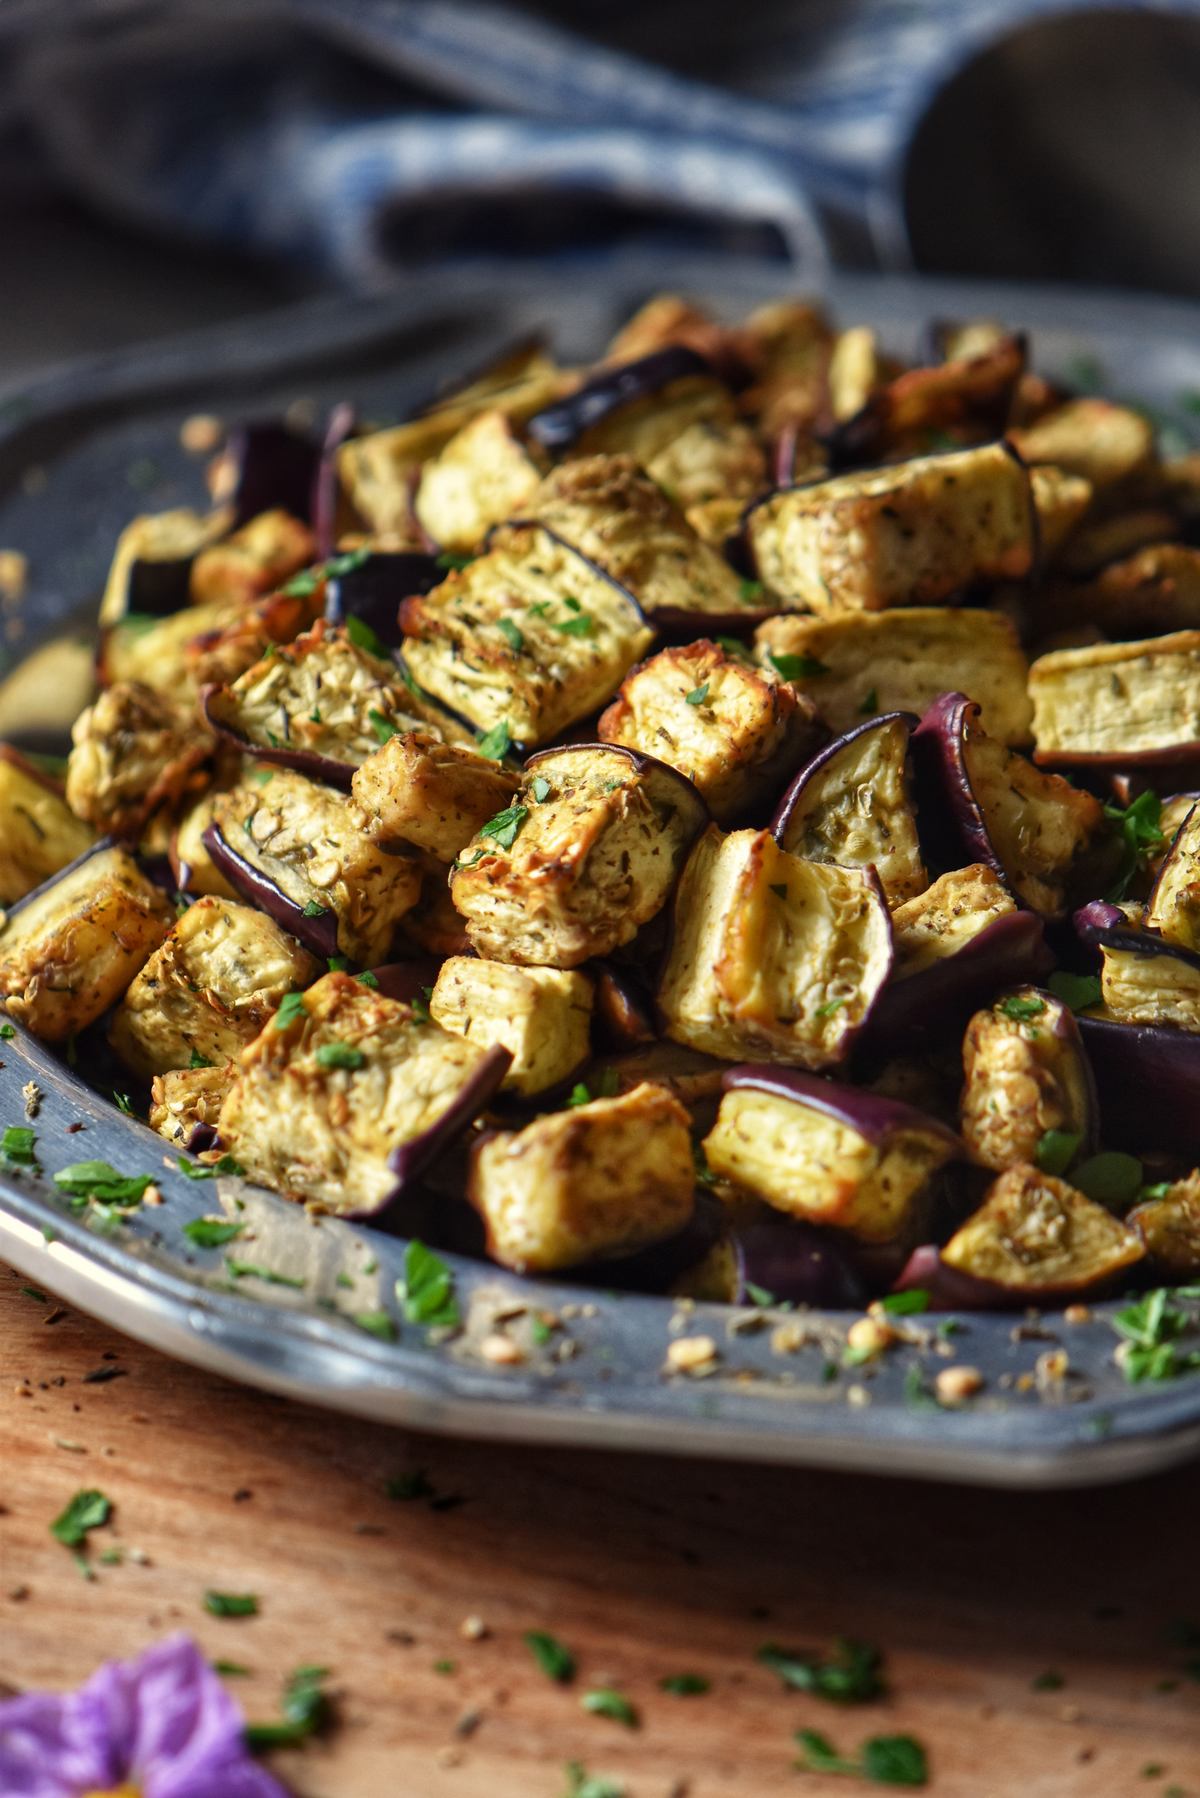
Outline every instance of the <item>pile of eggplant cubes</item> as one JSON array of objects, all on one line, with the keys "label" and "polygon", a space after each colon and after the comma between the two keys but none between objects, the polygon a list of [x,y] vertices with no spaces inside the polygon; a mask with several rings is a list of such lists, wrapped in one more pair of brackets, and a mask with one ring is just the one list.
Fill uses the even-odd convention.
[{"label": "pile of eggplant cubes", "polygon": [[96,697],[78,719],[63,777],[7,748],[0,763],[0,997],[11,1019],[88,1070],[113,1057],[150,1124],[175,1147],[234,1164],[286,1198],[535,1273],[740,1302],[753,1295],[839,1307],[918,1285],[940,1306],[1027,1306],[1200,1274],[1200,808],[1200,478],[1200,453],[1166,457],[1139,410],[1057,385],[1030,368],[1025,338],[985,320],[935,327],[919,365],[901,366],[865,327],[836,331],[818,305],[786,300],[727,327],[676,296],[659,295],[632,317],[592,368],[560,367],[539,343],[522,344],[405,423],[380,429],[339,406],[320,441],[274,420],[237,429],[210,468],[211,509],[138,516],[121,535],[102,603]]}]

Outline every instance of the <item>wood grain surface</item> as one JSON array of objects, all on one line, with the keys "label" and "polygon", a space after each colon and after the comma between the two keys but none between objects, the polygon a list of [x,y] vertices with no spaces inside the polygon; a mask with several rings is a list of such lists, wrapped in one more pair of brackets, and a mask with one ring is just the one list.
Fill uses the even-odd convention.
[{"label": "wood grain surface", "polygon": [[[1108,1490],[1029,1496],[722,1464],[472,1444],[402,1434],[252,1392],[173,1363],[26,1289],[17,1275],[0,1268],[0,1680],[12,1689],[74,1685],[108,1655],[131,1653],[171,1630],[191,1631],[210,1655],[247,1664],[252,1676],[230,1682],[253,1718],[275,1716],[282,1678],[299,1663],[328,1664],[339,1722],[327,1738],[274,1757],[274,1769],[300,1798],[564,1798],[572,1760],[623,1784],[629,1798],[846,1798],[852,1781],[794,1771],[793,1731],[816,1727],[848,1752],[872,1734],[912,1733],[926,1745],[939,1798],[1118,1798],[1125,1793],[1200,1798],[1200,1648],[1177,1639],[1179,1624],[1200,1625],[1199,1470]],[[876,1704],[841,1708],[786,1689],[754,1656],[764,1642],[819,1647],[841,1634],[877,1643],[885,1653],[890,1696]],[[113,1499],[113,1523],[93,1536],[94,1580],[86,1581],[47,1527],[77,1489],[92,1485]],[[553,1631],[578,1657],[575,1683],[558,1687],[539,1672],[521,1638],[531,1628]],[[582,1692],[611,1683],[639,1707],[638,1730],[580,1710]],[[201,1608],[206,1588],[258,1594],[259,1617],[220,1621]],[[662,1677],[687,1671],[712,1682],[706,1695],[680,1699],[659,1689]],[[388,1498],[387,1481],[422,1471],[437,1497]],[[462,1633],[469,1617],[487,1626],[477,1641]],[[97,1564],[115,1546],[122,1564]]]}]

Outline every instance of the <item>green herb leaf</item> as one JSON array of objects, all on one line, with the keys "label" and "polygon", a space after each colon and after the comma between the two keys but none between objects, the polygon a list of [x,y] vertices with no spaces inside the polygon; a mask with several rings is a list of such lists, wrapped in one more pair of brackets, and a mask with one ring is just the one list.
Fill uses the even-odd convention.
[{"label": "green herb leaf", "polygon": [[925,1750],[913,1737],[901,1736],[877,1736],[864,1743],[862,1750],[862,1773],[865,1778],[879,1784],[910,1787],[924,1787],[928,1781],[928,1764]]},{"label": "green herb leaf", "polygon": [[183,1234],[197,1247],[207,1248],[218,1247],[233,1240],[243,1232],[245,1224],[222,1220],[200,1218],[187,1221],[183,1227]]},{"label": "green herb leaf", "polygon": [[729,636],[718,636],[715,640],[720,648],[724,650],[726,654],[744,662],[753,662],[753,657],[750,648],[739,639]]},{"label": "green herb leaf", "polygon": [[746,578],[739,581],[739,598],[745,603],[755,603],[763,598],[765,590],[764,585],[760,580]]},{"label": "green herb leaf", "polygon": [[92,1160],[71,1165],[53,1174],[53,1180],[60,1189],[76,1198],[97,1200],[112,1206],[131,1207],[139,1204],[147,1187],[153,1183],[151,1175],[123,1176],[106,1161]]},{"label": "green herb leaf", "polygon": [[528,808],[519,803],[514,803],[494,817],[481,827],[479,834],[493,839],[499,847],[510,850],[529,816]]},{"label": "green herb leaf", "polygon": [[1161,829],[1161,798],[1149,790],[1137,796],[1125,809],[1108,805],[1104,806],[1104,816],[1115,828],[1121,840],[1121,858],[1111,886],[1104,896],[1111,901],[1123,899],[1149,852],[1162,846],[1166,840]]},{"label": "green herb leaf", "polygon": [[539,775],[535,777],[532,783],[532,792],[534,799],[537,803],[544,803],[551,793],[551,786],[548,780]]},{"label": "green herb leaf", "polygon": [[437,555],[436,562],[438,567],[448,572],[461,571],[470,566],[476,558],[471,555],[459,555],[446,552]]},{"label": "green herb leaf", "polygon": [[273,1028],[280,1030],[285,1029],[296,1020],[307,1016],[307,1011],[304,994],[300,992],[290,992],[284,995],[273,1018]]},{"label": "green herb leaf", "polygon": [[367,716],[372,732],[378,742],[381,746],[390,741],[393,736],[400,734],[400,727],[377,708],[369,708]]},{"label": "green herb leaf", "polygon": [[457,1663],[450,1659],[440,1659],[433,1662],[433,1671],[440,1675],[451,1675],[457,1671]]},{"label": "green herb leaf", "polygon": [[573,1087],[566,1101],[564,1108],[571,1108],[589,1104],[592,1098],[591,1092],[585,1083],[579,1081]]},{"label": "green herb leaf", "polygon": [[204,1592],[203,1607],[211,1615],[222,1618],[252,1616],[259,1613],[259,1602],[257,1596],[250,1594],[234,1594],[211,1590]]},{"label": "green herb leaf", "polygon": [[309,900],[302,909],[302,915],[307,918],[315,918],[327,916],[329,908],[314,900]]},{"label": "green herb leaf", "polygon": [[308,1666],[296,1669],[285,1683],[282,1701],[283,1722],[246,1725],[243,1739],[252,1751],[259,1752],[274,1748],[294,1746],[326,1727],[332,1718],[332,1707],[329,1698],[322,1688],[330,1670],[324,1667]]},{"label": "green herb leaf", "polygon": [[190,1071],[211,1068],[215,1065],[211,1060],[203,1055],[194,1048],[191,1052],[188,1066]]},{"label": "green herb leaf", "polygon": [[908,1290],[887,1294],[878,1301],[880,1308],[890,1315],[916,1315],[928,1311],[931,1301],[931,1294],[927,1289],[913,1288]]},{"label": "green herb leaf", "polygon": [[395,1324],[386,1311],[380,1309],[355,1314],[353,1320],[358,1327],[382,1341],[391,1342],[396,1341],[397,1333]]},{"label": "green herb leaf", "polygon": [[686,703],[691,706],[696,707],[703,705],[708,698],[710,683],[706,682],[704,684],[693,689],[686,694]]},{"label": "green herb leaf", "polygon": [[476,745],[477,752],[486,759],[501,762],[510,750],[512,739],[508,721],[501,721],[483,736]]},{"label": "green herb leaf", "polygon": [[637,1729],[640,1721],[636,1708],[624,1695],[612,1688],[596,1688],[583,1694],[580,1700],[581,1708],[590,1714],[601,1715],[612,1719],[631,1729]]},{"label": "green herb leaf", "polygon": [[11,1126],[5,1128],[0,1139],[0,1153],[5,1161],[15,1166],[30,1167],[36,1165],[35,1153],[36,1135],[33,1129],[25,1126]]},{"label": "green herb leaf", "polygon": [[[330,559],[299,573],[278,590],[287,596],[304,597],[311,596],[323,581],[339,577],[362,565],[368,558],[370,551],[364,547]],[[347,636],[360,647],[371,648],[369,643],[359,643],[350,630],[351,619],[347,619]],[[377,644],[377,639],[367,626],[361,626]]]},{"label": "green herb leaf", "polygon": [[777,1674],[787,1688],[808,1692],[836,1703],[865,1703],[880,1697],[886,1689],[881,1675],[882,1655],[876,1647],[847,1638],[839,1638],[831,1656],[825,1658],[786,1650],[770,1643],[758,1651],[757,1659]]},{"label": "green herb leaf", "polygon": [[214,1672],[223,1677],[250,1677],[251,1669],[243,1664],[223,1659],[218,1659],[210,1663]]},{"label": "green herb leaf", "polygon": [[14,1039],[16,1035],[15,1027],[10,1023],[6,1022],[0,1025],[0,1039],[7,1041]]},{"label": "green herb leaf", "polygon": [[514,651],[519,652],[525,648],[525,638],[518,626],[509,617],[502,617],[497,622],[497,628]]},{"label": "green herb leaf", "polygon": [[1142,1162],[1131,1155],[1117,1151],[1105,1151],[1090,1157],[1075,1168],[1071,1176],[1072,1185],[1094,1201],[1111,1209],[1118,1209],[1131,1204],[1138,1198],[1143,1178]]},{"label": "green herb leaf", "polygon": [[872,715],[878,712],[879,708],[878,692],[876,688],[872,687],[865,696],[858,709],[860,715]]},{"label": "green herb leaf", "polygon": [[1048,977],[1047,985],[1050,991],[1074,1012],[1080,1012],[1100,1002],[1101,995],[1101,981],[1098,975],[1078,974],[1065,970],[1057,970]]},{"label": "green herb leaf", "polygon": [[763,1287],[749,1281],[743,1281],[746,1297],[756,1306],[760,1308],[768,1308],[775,1305],[776,1299],[775,1295]]},{"label": "green herb leaf", "polygon": [[1000,1001],[996,1009],[1011,1020],[1018,1022],[1027,1022],[1042,1015],[1046,1009],[1045,1001],[1035,996],[1024,998],[1014,994]]},{"label": "green herb leaf", "polygon": [[259,1264],[226,1257],[226,1267],[232,1279],[256,1278],[268,1284],[303,1290],[306,1284],[305,1279],[287,1276]]},{"label": "green herb leaf", "polygon": [[576,615],[561,621],[550,621],[553,629],[561,634],[577,638],[588,638],[594,633],[594,622],[590,615],[579,611]]},{"label": "green herb leaf", "polygon": [[698,1674],[685,1672],[675,1675],[666,1676],[659,1681],[660,1689],[674,1696],[685,1697],[703,1695],[711,1689],[710,1680]]},{"label": "green herb leaf", "polygon": [[327,1070],[357,1071],[365,1065],[367,1058],[363,1051],[352,1045],[337,1041],[321,1044],[316,1050],[315,1059],[320,1067]]},{"label": "green herb leaf", "polygon": [[834,1748],[829,1739],[819,1732],[809,1729],[802,1729],[796,1732],[795,1739],[801,1750],[802,1758],[797,1764],[799,1770],[840,1774],[857,1774],[859,1770],[858,1764],[841,1756]]},{"label": "green herb leaf", "polygon": [[523,1638],[541,1671],[550,1679],[561,1684],[569,1683],[574,1676],[576,1668],[575,1656],[554,1635],[541,1631],[527,1631]]},{"label": "green herb leaf", "polygon": [[792,654],[769,652],[768,658],[775,670],[784,680],[795,681],[804,678],[813,678],[830,673],[829,667],[816,659],[805,654]]},{"label": "green herb leaf", "polygon": [[406,1245],[402,1297],[404,1318],[410,1322],[427,1326],[456,1327],[462,1321],[455,1292],[453,1271],[441,1258],[417,1239],[413,1239]]},{"label": "green herb leaf", "polygon": [[85,1542],[89,1532],[106,1524],[111,1516],[112,1504],[106,1495],[97,1489],[79,1490],[50,1526],[51,1534],[65,1546],[76,1548]]},{"label": "green herb leaf", "polygon": [[824,1019],[833,1016],[843,1007],[846,1002],[844,998],[833,998],[815,1009],[814,1016],[820,1019]]},{"label": "green herb leaf", "polygon": [[1082,1141],[1081,1133],[1052,1129],[1043,1133],[1035,1151],[1036,1165],[1041,1171],[1052,1176],[1064,1175],[1075,1157]]},{"label": "green herb leaf", "polygon": [[568,1784],[563,1798],[626,1798],[626,1786],[602,1776],[590,1776],[581,1762],[567,1763],[566,1772]]}]

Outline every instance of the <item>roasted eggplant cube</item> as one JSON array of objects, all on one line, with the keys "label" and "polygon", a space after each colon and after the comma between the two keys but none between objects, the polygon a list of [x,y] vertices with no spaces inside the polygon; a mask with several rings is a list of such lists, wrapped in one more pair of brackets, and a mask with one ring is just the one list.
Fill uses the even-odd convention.
[{"label": "roasted eggplant cube", "polygon": [[501,411],[486,411],[461,430],[422,468],[412,507],[421,529],[445,551],[460,554],[472,552],[481,544],[492,526],[522,514],[541,481],[544,469],[520,440]]},{"label": "roasted eggplant cube", "polygon": [[468,936],[479,953],[493,960],[570,969],[625,944],[665,906],[690,846],[704,822],[704,804],[690,781],[663,763],[626,749],[592,744],[548,752],[530,759],[516,803],[485,825],[456,863],[450,886],[454,905],[466,920]]},{"label": "roasted eggplant cube", "polygon": [[1050,465],[1033,466],[1030,471],[1031,490],[1036,513],[1041,551],[1046,560],[1054,561],[1088,512],[1094,492],[1091,482],[1081,476]]},{"label": "roasted eggplant cube", "polygon": [[1015,902],[992,865],[976,863],[943,875],[924,892],[897,908],[892,915],[897,979],[913,976],[961,952],[991,924],[1016,909]]},{"label": "roasted eggplant cube", "polygon": [[831,443],[837,458],[858,462],[889,460],[930,448],[940,435],[959,443],[977,443],[995,436],[1007,423],[1026,362],[1026,343],[1020,335],[1002,334],[989,343],[931,365],[902,370],[891,376],[879,363],[861,392],[859,409],[849,405],[854,383],[839,397],[835,383],[838,351],[830,370],[835,417],[845,421]]},{"label": "roasted eggplant cube", "polygon": [[0,744],[0,906],[10,906],[90,848],[95,833],[70,810],[58,785],[9,746]]},{"label": "roasted eggplant cube", "polygon": [[368,834],[383,846],[409,842],[445,863],[451,863],[484,823],[511,802],[520,783],[515,772],[465,747],[444,743],[426,731],[394,735],[363,762],[354,774],[351,790],[367,821]]},{"label": "roasted eggplant cube", "polygon": [[1009,438],[1027,464],[1048,464],[1089,480],[1097,491],[1109,490],[1148,470],[1155,458],[1155,427],[1144,414],[1100,398],[1086,397],[1068,401],[1029,425],[1009,431]]},{"label": "roasted eggplant cube", "polygon": [[964,1084],[961,1105],[961,1131],[973,1163],[1000,1172],[1023,1163],[1034,1164],[1042,1137],[1051,1130],[1076,1135],[1084,1145],[1093,1143],[1097,1119],[1094,1089],[1079,1033],[1070,1010],[1050,993],[1029,987],[1017,989],[971,1019],[963,1043]]},{"label": "roasted eggplant cube", "polygon": [[1078,1295],[1106,1286],[1144,1259],[1145,1248],[1137,1232],[1064,1181],[1028,1165],[1018,1165],[1002,1173],[991,1185],[984,1203],[941,1250],[941,1260],[953,1270],[983,1281],[1017,1301],[1035,1302]]},{"label": "roasted eggplant cube", "polygon": [[341,972],[329,973],[304,994],[302,1005],[274,1018],[242,1055],[240,1071],[220,1114],[220,1139],[253,1179],[289,1197],[335,1213],[375,1217],[400,1198],[435,1157],[461,1134],[496,1092],[509,1060],[503,1049],[482,1050],[399,1001],[388,999]]},{"label": "roasted eggplant cube", "polygon": [[807,485],[782,489],[750,508],[745,532],[761,580],[791,608],[824,615],[933,604],[981,581],[1023,578],[1033,566],[1035,517],[1027,469],[999,443],[975,449],[915,459],[880,470],[853,473]]},{"label": "roasted eggplant cube", "polygon": [[698,842],[686,866],[675,899],[673,939],[658,993],[667,1036],[694,1049],[731,1060],[755,1059],[815,1068],[833,1067],[843,1061],[887,978],[892,956],[891,930],[885,898],[873,872],[803,861],[781,850],[767,831],[742,830],[725,837],[713,826]]},{"label": "roasted eggplant cube", "polygon": [[1096,798],[1058,776],[1041,771],[1021,755],[989,736],[980,724],[979,707],[960,693],[941,696],[924,718],[912,741],[921,790],[930,809],[943,825],[949,860],[988,861],[1027,906],[1045,916],[1056,919],[1065,912],[1067,888],[1073,869],[1103,823],[1103,808]]},{"label": "roasted eggplant cube", "polygon": [[[170,841],[169,858],[172,874],[179,892],[195,897],[206,894],[230,900],[236,899],[237,893],[217,867],[204,840],[204,833],[213,824],[216,807],[232,790],[227,786],[219,790],[209,789],[182,813]],[[253,802],[253,794],[259,784],[268,784],[274,777],[272,770],[260,770],[241,791],[243,815]]]},{"label": "roasted eggplant cube", "polygon": [[[1193,802],[1175,833],[1165,856],[1158,868],[1145,913],[1145,926],[1166,941],[1200,954],[1200,807]],[[1167,825],[1169,818],[1169,804],[1162,807],[1161,822]]]},{"label": "roasted eggplant cube", "polygon": [[798,773],[781,802],[771,827],[779,846],[802,859],[858,868],[874,867],[890,906],[900,904],[924,890],[928,883],[918,838],[907,772],[909,743],[914,723],[912,715],[890,714],[859,726],[824,749]]},{"label": "roasted eggplant cube", "polygon": [[759,659],[792,681],[813,700],[825,722],[840,735],[871,714],[905,711],[921,716],[941,693],[959,689],[981,705],[984,728],[1000,741],[1012,745],[1028,741],[1032,709],[1026,690],[1028,666],[1011,620],[997,612],[925,607],[816,619],[790,614],[766,620],[756,631],[755,646]]},{"label": "roasted eggplant cube", "polygon": [[185,507],[135,518],[120,535],[99,612],[100,627],[113,626],[128,615],[143,617],[168,615],[189,603],[191,574],[195,557],[222,537],[229,529],[233,516],[226,510],[203,516]]},{"label": "roasted eggplant cube", "polygon": [[150,1126],[174,1145],[187,1149],[193,1148],[198,1133],[203,1133],[205,1139],[215,1141],[220,1112],[238,1071],[235,1062],[213,1067],[173,1069],[155,1077],[151,1082]]},{"label": "roasted eggplant cube", "polygon": [[1200,1272],[1200,1173],[1193,1172],[1184,1178],[1171,1183],[1160,1196],[1143,1201],[1127,1214],[1127,1224],[1141,1235],[1157,1276],[1173,1283],[1193,1280]]},{"label": "roasted eggplant cube", "polygon": [[420,686],[484,732],[505,724],[513,740],[528,746],[543,743],[606,703],[654,635],[629,593],[565,543],[537,525],[497,531],[490,549],[429,593],[407,599],[402,608],[406,661]]},{"label": "roasted eggplant cube", "polygon": [[744,502],[768,486],[766,457],[755,433],[744,422],[713,419],[692,423],[647,463],[647,473],[673,503],[685,510],[726,498]]},{"label": "roasted eggplant cube", "polygon": [[914,1208],[938,1170],[962,1151],[956,1137],[941,1124],[902,1103],[812,1077],[746,1067],[728,1073],[716,1123],[703,1144],[709,1169],[780,1211],[809,1222],[836,1227],[865,1242],[885,1242],[903,1235]]},{"label": "roasted eggplant cube", "polygon": [[633,1252],[673,1236],[687,1224],[693,1212],[695,1179],[688,1113],[663,1087],[644,1083],[625,1094],[542,1115],[522,1130],[486,1137],[473,1151],[468,1196],[486,1224],[488,1253],[513,1270],[546,1273]]},{"label": "roasted eggplant cube", "polygon": [[171,928],[174,913],[164,894],[148,880],[127,850],[102,842],[13,908],[0,935],[0,1001],[9,1014],[46,1042],[61,1042],[98,1019],[122,994]]},{"label": "roasted eggplant cube", "polygon": [[212,752],[213,740],[203,725],[164,696],[139,683],[121,682],[107,688],[75,721],[66,780],[66,801],[75,815],[101,831],[120,836],[135,836],[154,812],[181,799],[199,764]]},{"label": "roasted eggplant cube", "polygon": [[281,510],[265,511],[214,546],[202,551],[192,564],[191,595],[196,603],[231,600],[244,603],[273,592],[291,576],[312,563],[316,554],[316,540],[307,524]]},{"label": "roasted eggplant cube", "polygon": [[219,869],[244,899],[267,910],[277,923],[318,954],[340,953],[367,967],[386,960],[397,925],[418,901],[423,870],[414,858],[382,852],[369,836],[366,819],[344,794],[280,767],[267,786],[224,796],[215,806],[214,824],[204,836]]},{"label": "roasted eggplant cube", "polygon": [[203,705],[209,724],[238,746],[269,761],[278,760],[348,788],[353,771],[395,733],[419,728],[423,722],[409,710],[409,695],[394,666],[355,644],[342,630],[329,630],[321,620],[312,631],[261,659],[230,686],[208,690]]},{"label": "roasted eggplant cube", "polygon": [[1200,1033],[1200,955],[1178,948],[1150,934],[1131,929],[1117,932],[1102,944],[1101,984],[1103,1001],[1110,1016],[1123,1023],[1165,1025]]},{"label": "roasted eggplant cube", "polygon": [[1050,765],[1155,766],[1200,757],[1200,630],[1189,630],[1134,642],[1101,644],[1051,652],[1035,660],[1029,671],[1029,691],[1034,709],[1035,760]]},{"label": "roasted eggplant cube", "polygon": [[647,615],[741,615],[762,605],[761,598],[752,603],[743,598],[743,583],[724,557],[697,536],[675,504],[628,456],[592,456],[564,463],[549,475],[530,505],[532,515],[630,591]]},{"label": "roasted eggplant cube", "polygon": [[761,307],[750,314],[739,336],[755,375],[752,385],[740,396],[743,409],[758,416],[761,429],[771,437],[784,430],[809,430],[816,425],[827,403],[828,373],[834,334],[821,308],[807,301],[781,301]]},{"label": "roasted eggplant cube", "polygon": [[616,699],[602,715],[598,728],[601,739],[652,754],[686,774],[701,792],[713,816],[722,823],[732,821],[753,804],[770,799],[787,773],[814,748],[820,733],[813,706],[770,669],[761,669],[704,638],[687,645],[666,649],[629,673]]},{"label": "roasted eggplant cube", "polygon": [[109,1041],[125,1063],[144,1079],[172,1070],[233,1061],[261,1030],[286,993],[310,985],[322,970],[320,964],[266,915],[243,904],[206,896],[187,908],[164,943],[151,956],[132,983],[112,1022]]},{"label": "roasted eggplant cube", "polygon": [[435,1022],[484,1049],[499,1044],[513,1057],[503,1089],[529,1098],[566,1081],[587,1058],[594,989],[587,975],[545,967],[524,967],[454,955],[442,964],[428,1004]]}]

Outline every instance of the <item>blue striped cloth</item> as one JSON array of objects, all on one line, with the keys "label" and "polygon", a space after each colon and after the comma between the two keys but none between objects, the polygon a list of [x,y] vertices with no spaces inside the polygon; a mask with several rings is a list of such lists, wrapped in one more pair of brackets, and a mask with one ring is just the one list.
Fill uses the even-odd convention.
[{"label": "blue striped cloth", "polygon": [[[577,0],[530,9],[453,0],[9,0],[0,7],[0,178],[14,184],[40,168],[108,212],[151,227],[290,259],[353,286],[372,286],[401,265],[462,255],[567,254],[621,243],[775,256],[814,277],[834,252],[860,261],[903,257],[903,229],[893,196],[895,168],[932,95],[982,48],[1033,18],[1091,9],[1094,0],[789,0],[731,6],[728,0]],[[1135,0],[1129,11],[1195,13],[1200,0]]]}]

